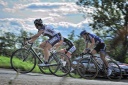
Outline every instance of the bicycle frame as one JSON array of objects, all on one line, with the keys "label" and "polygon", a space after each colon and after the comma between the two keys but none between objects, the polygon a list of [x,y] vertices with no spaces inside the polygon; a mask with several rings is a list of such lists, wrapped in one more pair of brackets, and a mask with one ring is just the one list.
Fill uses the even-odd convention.
[{"label": "bicycle frame", "polygon": [[33,54],[34,52],[34,54],[39,61],[42,62],[43,62],[43,59],[42,61],[36,52],[31,46],[28,50],[28,51],[32,51]]},{"label": "bicycle frame", "polygon": [[[96,60],[93,56],[90,56],[90,58],[94,63],[95,61],[97,68],[98,66],[98,73],[100,70],[106,73],[106,70],[105,70],[106,66],[103,64],[105,63],[101,64],[97,61]],[[104,65],[105,67],[105,68],[103,67]],[[103,62],[103,61],[102,60],[102,62]]]},{"label": "bicycle frame", "polygon": [[[88,63],[90,63],[87,65],[90,65],[91,61],[94,62],[95,62],[96,66],[97,66],[98,72],[101,71],[105,72],[107,74],[105,67],[106,69],[106,67],[103,61],[101,60],[103,63],[102,64],[97,61],[94,56],[90,53],[88,53],[92,56],[89,56],[88,60],[89,59]],[[82,54],[82,58],[83,56],[85,54]],[[87,66],[88,69],[90,67],[88,66]]]},{"label": "bicycle frame", "polygon": [[[28,49],[27,47],[27,50],[32,52],[36,57],[39,61],[40,62],[44,62],[44,60],[40,59],[39,55],[37,53],[32,46],[34,45],[32,43]],[[26,42],[25,38],[23,38],[22,47],[25,48],[26,48],[25,45],[25,40]],[[52,51],[50,51],[51,55],[50,56],[51,56],[55,53]],[[52,66],[51,64],[50,66]],[[47,42],[46,41],[46,43],[47,43]],[[43,49],[42,48],[42,50],[43,50]],[[49,57],[49,58],[50,58],[51,57]],[[53,66],[54,66],[54,65],[53,64]]]},{"label": "bicycle frame", "polygon": [[[28,49],[29,52],[30,50],[33,54],[34,52],[34,54],[36,57],[40,62],[44,62],[44,60],[40,59],[39,55],[37,53],[32,46],[32,44]],[[49,59],[50,59],[50,56],[52,56],[55,58],[53,55],[54,55],[55,52],[51,51],[50,50],[51,55],[50,54]],[[55,66],[59,64],[54,64],[45,66],[46,67],[51,66]]]}]

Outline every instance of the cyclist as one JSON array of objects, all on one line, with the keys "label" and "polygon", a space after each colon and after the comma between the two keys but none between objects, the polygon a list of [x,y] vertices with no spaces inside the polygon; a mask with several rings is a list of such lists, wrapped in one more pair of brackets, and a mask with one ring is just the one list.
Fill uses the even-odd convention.
[{"label": "cyclist", "polygon": [[[61,49],[59,52],[65,53],[70,59],[71,57],[73,52],[74,53],[76,50],[76,48],[74,44],[73,45],[73,41],[72,43],[69,39],[62,37],[60,42],[55,45],[56,49],[57,48],[60,46],[64,46],[66,48]],[[66,60],[65,62],[62,58],[61,61],[65,64],[66,64]],[[74,69],[71,67],[71,71],[72,73]],[[64,72],[65,70],[65,68],[61,68],[63,69]]]},{"label": "cyclist", "polygon": [[69,39],[62,37],[60,42],[55,45],[56,49],[57,48],[62,45],[66,48],[61,49],[60,52],[65,53],[70,59],[72,54],[74,51],[75,53],[76,48],[74,44],[73,45],[73,41],[72,43]]},{"label": "cyclist", "polygon": [[61,38],[61,34],[57,32],[52,28],[49,26],[43,24],[42,19],[36,19],[34,22],[36,29],[38,29],[38,33],[31,37],[32,38],[28,38],[27,37],[28,41],[27,43],[31,44],[32,43],[42,34],[44,36],[46,36],[50,38],[44,42],[43,41],[40,45],[41,48],[43,48],[44,56],[44,61],[45,59],[44,63],[38,64],[40,66],[44,66],[48,65],[49,54],[49,50],[58,42],[59,42]]},{"label": "cyclist", "polygon": [[[103,61],[107,67],[108,71],[107,77],[108,76],[110,76],[112,71],[108,66],[108,64],[106,60],[105,59],[106,51],[105,53],[105,48],[106,48],[105,44],[103,40],[97,36],[93,34],[88,33],[86,30],[83,30],[80,34],[81,37],[84,38],[86,45],[86,46],[83,52],[86,53],[87,52],[91,52],[92,54],[99,53],[100,53],[100,56]],[[90,46],[89,44],[90,42]]]}]

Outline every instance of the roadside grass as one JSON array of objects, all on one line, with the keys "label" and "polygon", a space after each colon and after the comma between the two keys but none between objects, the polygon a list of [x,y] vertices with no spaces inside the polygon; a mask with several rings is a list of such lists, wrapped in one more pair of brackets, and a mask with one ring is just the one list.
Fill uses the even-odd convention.
[{"label": "roadside grass", "polygon": [[1,55],[0,58],[0,68],[6,68],[10,69],[11,67],[10,62],[10,58],[6,57]]},{"label": "roadside grass", "polygon": [[[1,54],[0,59],[0,68],[3,68],[12,69],[11,66],[10,62],[10,58],[5,56],[2,56]],[[15,59],[14,62],[15,60],[15,66],[23,69],[26,70],[30,68],[31,68],[31,63],[29,63],[29,62],[24,64],[19,60]],[[41,73],[39,68],[38,67],[37,65],[32,72],[39,73]]]},{"label": "roadside grass", "polygon": [[[0,68],[12,69],[11,66],[10,61],[10,57],[8,57],[0,55]],[[30,68],[31,68],[31,63],[28,62],[24,63],[20,60],[19,59],[15,59],[14,62],[15,63],[15,67],[22,68],[20,69],[26,70]],[[36,67],[34,68],[32,72],[35,73],[41,73],[41,72],[38,66],[36,64]],[[48,73],[49,73],[49,69],[45,69],[45,72]],[[56,73],[59,74],[61,74],[61,72]],[[69,77],[69,75],[66,76]]]}]

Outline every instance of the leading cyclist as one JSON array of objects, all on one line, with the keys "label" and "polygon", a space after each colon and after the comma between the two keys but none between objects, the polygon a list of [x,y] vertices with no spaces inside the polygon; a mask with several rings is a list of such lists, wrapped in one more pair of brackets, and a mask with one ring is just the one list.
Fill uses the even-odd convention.
[{"label": "leading cyclist", "polygon": [[28,43],[32,43],[42,34],[44,36],[46,36],[50,38],[44,42],[43,41],[40,45],[41,48],[43,48],[44,58],[45,58],[44,61],[45,59],[44,63],[38,64],[40,66],[46,66],[48,64],[49,54],[50,56],[49,51],[56,43],[58,43],[59,42],[61,38],[61,34],[53,29],[52,27],[45,25],[43,23],[41,19],[36,19],[34,22],[36,29],[38,29],[38,33],[33,36],[29,38],[26,39],[28,39]]},{"label": "leading cyclist", "polygon": [[[84,48],[84,53],[91,51],[92,54],[99,53],[100,53],[100,56],[103,61],[107,67],[108,71],[107,77],[108,76],[110,76],[112,72],[112,71],[109,67],[107,61],[105,59],[106,51],[105,53],[105,48],[106,48],[105,44],[103,40],[97,36],[93,34],[88,33],[86,30],[83,30],[80,34],[81,37],[84,38],[86,45],[85,50]],[[90,42],[90,46],[89,44]]]}]

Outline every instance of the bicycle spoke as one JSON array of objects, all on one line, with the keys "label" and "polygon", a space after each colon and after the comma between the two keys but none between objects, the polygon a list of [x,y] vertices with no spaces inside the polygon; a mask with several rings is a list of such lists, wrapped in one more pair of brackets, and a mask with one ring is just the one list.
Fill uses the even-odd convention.
[{"label": "bicycle spoke", "polygon": [[109,67],[112,71],[111,75],[107,77],[109,78],[109,79],[113,81],[117,81],[121,80],[122,76],[122,74],[121,70],[119,66],[116,62],[112,61],[109,61],[109,63],[108,61]]},{"label": "bicycle spoke", "polygon": [[15,51],[12,55],[10,60],[12,68],[16,71],[20,71],[20,73],[27,73],[32,71],[35,67],[36,63],[36,59],[32,53],[27,51],[26,49],[19,49]]},{"label": "bicycle spoke", "polygon": [[[86,57],[81,59],[80,59],[77,66],[78,72],[81,76],[82,77],[88,79],[93,79],[97,76],[98,72],[98,70],[95,62],[93,61],[91,61],[93,60],[88,57]],[[89,55],[88,53],[87,55]],[[86,54],[85,53],[85,55],[86,55]]]}]

